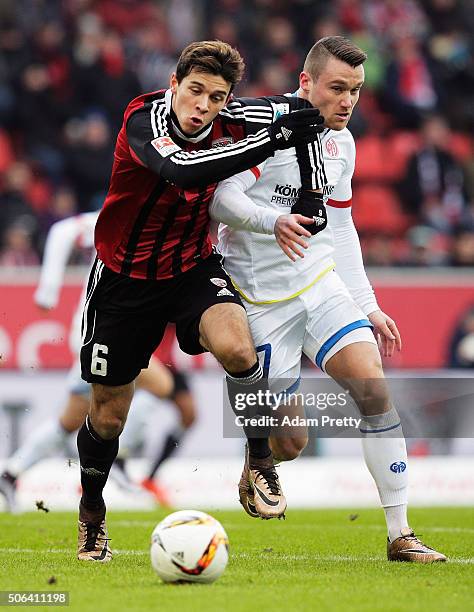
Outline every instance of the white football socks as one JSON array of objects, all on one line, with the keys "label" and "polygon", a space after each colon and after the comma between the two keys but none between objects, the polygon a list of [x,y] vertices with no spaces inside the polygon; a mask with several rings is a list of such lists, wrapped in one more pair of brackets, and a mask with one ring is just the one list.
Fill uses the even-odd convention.
[{"label": "white football socks", "polygon": [[393,407],[387,412],[379,415],[369,416],[363,416],[360,430],[362,435],[362,445],[366,464],[376,484],[385,514],[389,538],[391,542],[401,535],[401,529],[408,527],[407,516],[407,491],[408,487],[407,468],[408,464],[405,440],[397,411]]},{"label": "white football socks", "polygon": [[5,468],[12,476],[17,477],[29,468],[41,460],[53,454],[59,450],[65,450],[70,433],[64,430],[59,421],[55,420],[46,422],[32,433],[7,461]]},{"label": "white football socks", "polygon": [[401,531],[404,527],[406,529],[408,525],[407,512],[407,504],[402,504],[400,505],[384,507],[385,516],[388,530],[388,537],[391,542],[401,536]]}]

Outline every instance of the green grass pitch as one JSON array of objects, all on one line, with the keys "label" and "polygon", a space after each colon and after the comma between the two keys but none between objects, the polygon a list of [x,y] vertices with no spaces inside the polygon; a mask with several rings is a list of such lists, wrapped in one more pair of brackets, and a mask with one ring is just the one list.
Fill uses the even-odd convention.
[{"label": "green grass pitch", "polygon": [[[226,571],[217,583],[210,585],[164,585],[151,569],[148,552],[151,531],[166,512],[109,512],[108,525],[115,557],[109,565],[82,563],[75,559],[76,515],[72,513],[38,512],[14,516],[0,513],[0,590],[64,590],[70,592],[70,610],[130,611],[154,610],[179,612],[225,610],[287,612],[313,610],[371,611],[471,610],[474,594],[474,510],[467,508],[412,509],[410,521],[426,542],[448,555],[449,563],[423,566],[403,563],[390,563],[385,560],[385,528],[381,510],[288,510],[287,521],[262,521],[249,518],[242,511],[211,512],[224,526],[230,538],[230,560]],[[54,575],[56,583],[49,586],[48,581]]]}]

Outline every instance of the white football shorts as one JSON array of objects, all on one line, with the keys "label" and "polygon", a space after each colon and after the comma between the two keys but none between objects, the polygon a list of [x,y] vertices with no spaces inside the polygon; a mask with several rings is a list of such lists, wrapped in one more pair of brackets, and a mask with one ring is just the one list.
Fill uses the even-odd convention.
[{"label": "white football shorts", "polygon": [[372,325],[350,295],[345,285],[335,271],[331,271],[309,289],[291,300],[262,305],[253,305],[244,301],[257,353],[265,373],[270,379],[270,386],[274,392],[286,391],[291,393],[298,387],[300,375],[302,353],[325,372],[325,363],[341,349],[353,343],[362,341],[377,344],[372,331]]}]

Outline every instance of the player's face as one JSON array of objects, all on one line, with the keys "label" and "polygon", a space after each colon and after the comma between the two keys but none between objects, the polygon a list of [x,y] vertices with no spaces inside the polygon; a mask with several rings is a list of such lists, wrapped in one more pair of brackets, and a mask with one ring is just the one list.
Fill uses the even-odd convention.
[{"label": "player's face", "polygon": [[300,76],[300,87],[304,92],[306,97],[314,107],[318,108],[325,119],[325,126],[334,130],[341,130],[347,126],[354,108],[358,101],[361,88],[364,82],[364,69],[362,65],[352,67],[334,57],[330,57],[321,73],[315,80],[307,73],[303,72]]},{"label": "player's face", "polygon": [[222,76],[203,72],[199,72],[193,69],[179,84],[174,73],[171,77],[170,86],[173,93],[172,108],[178,119],[180,126],[184,133],[191,135],[199,131],[212,122],[225,105],[229,97],[231,86]]}]

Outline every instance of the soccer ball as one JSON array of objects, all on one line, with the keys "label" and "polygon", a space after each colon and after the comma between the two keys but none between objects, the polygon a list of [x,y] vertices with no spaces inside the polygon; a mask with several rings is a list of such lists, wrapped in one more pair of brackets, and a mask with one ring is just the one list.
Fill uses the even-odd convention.
[{"label": "soccer ball", "polygon": [[221,576],[225,569],[228,561],[228,537],[221,524],[211,516],[203,512],[192,510],[184,510],[170,514],[154,528],[151,539],[151,562],[154,569],[164,582],[190,582],[209,583],[213,582]]}]

